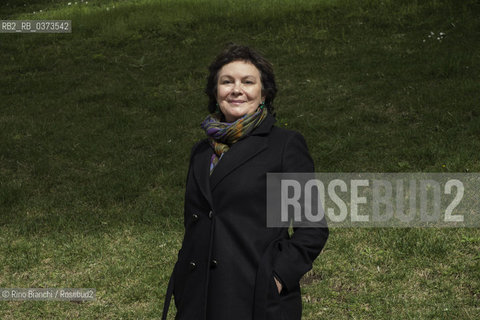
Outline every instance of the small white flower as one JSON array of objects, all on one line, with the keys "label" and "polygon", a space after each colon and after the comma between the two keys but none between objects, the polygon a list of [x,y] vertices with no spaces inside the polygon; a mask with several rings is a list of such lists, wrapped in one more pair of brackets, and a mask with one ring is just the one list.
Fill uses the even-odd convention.
[{"label": "small white flower", "polygon": [[106,10],[109,11],[109,8],[107,6]]},{"label": "small white flower", "polygon": [[434,35],[434,31],[433,33],[431,30],[430,35]]},{"label": "small white flower", "polygon": [[39,10],[40,14],[42,11],[43,10]]},{"label": "small white flower", "polygon": [[35,10],[33,13],[34,14],[36,14]]},{"label": "small white flower", "polygon": [[66,5],[71,6],[71,2],[70,2]]},{"label": "small white flower", "polygon": [[425,38],[424,40],[423,38],[423,42],[426,42]]},{"label": "small white flower", "polygon": [[442,32],[438,33],[441,35],[439,36],[444,36],[446,34]]}]

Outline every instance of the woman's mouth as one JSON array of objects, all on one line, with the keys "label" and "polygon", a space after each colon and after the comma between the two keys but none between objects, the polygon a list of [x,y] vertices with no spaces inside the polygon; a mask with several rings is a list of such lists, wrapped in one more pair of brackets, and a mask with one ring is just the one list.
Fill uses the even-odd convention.
[{"label": "woman's mouth", "polygon": [[229,103],[236,106],[240,105],[245,102],[247,101],[239,100],[231,100],[227,102],[229,102]]}]

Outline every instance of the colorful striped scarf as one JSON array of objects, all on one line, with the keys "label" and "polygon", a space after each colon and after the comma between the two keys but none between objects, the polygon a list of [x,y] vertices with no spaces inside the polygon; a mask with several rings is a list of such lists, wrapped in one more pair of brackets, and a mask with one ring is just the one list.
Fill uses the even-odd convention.
[{"label": "colorful striped scarf", "polygon": [[259,107],[255,113],[245,115],[231,123],[221,122],[221,113],[212,114],[206,117],[201,126],[205,131],[214,150],[214,154],[212,156],[210,166],[210,174],[212,173],[215,167],[222,157],[224,153],[228,151],[231,145],[245,137],[254,129],[259,126],[262,121],[266,118],[268,112],[266,108]]}]

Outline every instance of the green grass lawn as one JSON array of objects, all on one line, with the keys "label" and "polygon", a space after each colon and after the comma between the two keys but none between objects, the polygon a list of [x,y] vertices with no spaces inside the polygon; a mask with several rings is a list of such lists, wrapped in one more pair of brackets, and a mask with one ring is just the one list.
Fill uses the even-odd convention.
[{"label": "green grass lawn", "polygon": [[[69,287],[97,288],[97,299],[93,302],[0,302],[0,319],[159,319],[167,282],[183,237],[183,194],[190,147],[204,135],[198,125],[206,115],[207,100],[203,93],[208,64],[229,40],[258,48],[274,64],[279,90],[276,102],[278,125],[300,131],[305,136],[318,172],[480,172],[480,1],[402,0],[292,0],[244,1],[90,0],[4,0],[0,5],[0,19],[71,19],[74,28],[72,34],[0,34],[0,288]],[[333,229],[327,246],[303,281],[304,320],[329,319],[480,319],[480,229]]]}]

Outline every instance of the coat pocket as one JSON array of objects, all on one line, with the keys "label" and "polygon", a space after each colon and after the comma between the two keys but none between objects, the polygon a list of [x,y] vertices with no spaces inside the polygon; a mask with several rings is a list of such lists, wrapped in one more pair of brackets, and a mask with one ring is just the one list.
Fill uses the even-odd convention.
[{"label": "coat pocket", "polygon": [[173,291],[175,304],[177,310],[180,309],[182,302],[182,298],[184,291],[188,275],[187,263],[183,260],[178,260],[175,265],[173,273],[174,281],[174,287]]},{"label": "coat pocket", "polygon": [[277,288],[273,274],[271,274],[270,283],[268,290],[266,312],[266,319],[269,320],[277,320],[282,319],[280,302],[281,296]]}]

